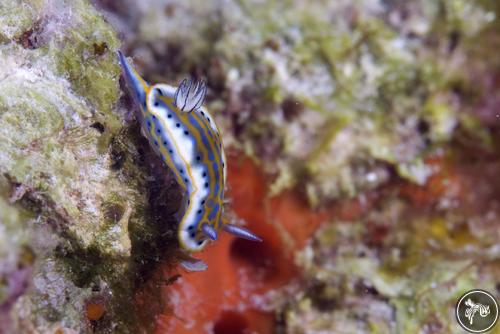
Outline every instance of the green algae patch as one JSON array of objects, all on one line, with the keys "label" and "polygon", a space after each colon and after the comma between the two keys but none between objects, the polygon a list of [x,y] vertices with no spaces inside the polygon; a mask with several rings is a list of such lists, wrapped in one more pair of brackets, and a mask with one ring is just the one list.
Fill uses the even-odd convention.
[{"label": "green algae patch", "polygon": [[24,32],[30,29],[39,17],[38,13],[42,9],[44,1],[40,0],[28,1],[30,2],[18,1],[3,1],[0,5],[0,22],[2,22],[0,29],[0,43],[7,43],[8,41],[20,36]]},{"label": "green algae patch", "polygon": [[116,33],[103,19],[101,15],[89,4],[83,1],[76,1],[73,8],[76,13],[72,13],[73,19],[64,34],[52,40],[50,50],[56,66],[58,74],[67,78],[76,93],[86,98],[94,107],[98,119],[105,119],[113,132],[119,128],[118,118],[111,113],[113,107],[116,102],[119,91],[118,80],[120,73],[119,65],[117,64],[115,51],[119,45]]}]

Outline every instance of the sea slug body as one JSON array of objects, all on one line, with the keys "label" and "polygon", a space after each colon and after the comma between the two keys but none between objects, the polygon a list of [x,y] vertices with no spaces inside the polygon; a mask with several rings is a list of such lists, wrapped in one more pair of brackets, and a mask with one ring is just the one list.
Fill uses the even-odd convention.
[{"label": "sea slug body", "polygon": [[[206,91],[206,84],[202,81],[183,80],[177,89],[167,84],[151,85],[141,78],[132,66],[128,63],[123,54],[119,52],[120,63],[128,86],[141,111],[140,118],[143,132],[156,152],[168,168],[172,170],[178,183],[186,193],[184,211],[178,227],[178,237],[181,248],[189,252],[201,251],[209,241],[217,240],[219,230],[224,230],[237,236],[255,241],[261,241],[261,239],[248,230],[234,225],[226,224],[223,220],[223,211],[224,191],[226,180],[226,159],[220,133],[213,118],[206,109],[202,106]],[[200,261],[181,262],[187,270],[204,270],[207,266]]]}]

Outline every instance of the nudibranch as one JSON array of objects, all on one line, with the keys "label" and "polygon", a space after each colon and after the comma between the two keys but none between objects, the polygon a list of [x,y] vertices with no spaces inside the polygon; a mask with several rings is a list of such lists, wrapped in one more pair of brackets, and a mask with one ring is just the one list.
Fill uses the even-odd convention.
[{"label": "nudibranch", "polygon": [[[221,136],[214,119],[202,105],[205,97],[206,85],[204,81],[183,80],[178,88],[165,84],[151,85],[141,78],[119,50],[118,54],[124,77],[135,101],[139,106],[142,131],[149,141],[154,150],[175,176],[176,180],[185,192],[185,202],[182,209],[183,214],[178,227],[178,238],[181,248],[189,252],[201,251],[210,240],[216,240],[220,230],[254,241],[261,241],[260,237],[241,227],[225,223],[223,216],[224,191],[226,180],[226,160]],[[201,261],[190,258],[188,261],[180,262],[186,269],[194,271],[203,270],[208,267]]]}]

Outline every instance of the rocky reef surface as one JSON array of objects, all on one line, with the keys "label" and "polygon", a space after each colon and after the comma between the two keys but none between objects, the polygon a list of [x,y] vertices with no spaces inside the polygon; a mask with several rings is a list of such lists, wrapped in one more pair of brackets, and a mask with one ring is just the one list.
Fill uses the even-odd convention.
[{"label": "rocky reef surface", "polygon": [[[4,0],[0,4],[0,311],[1,333],[242,333],[250,331],[261,333],[451,333],[457,330],[452,307],[463,290],[479,287],[499,294],[500,186],[496,175],[500,169],[500,62],[494,51],[499,49],[499,7],[494,0],[386,1],[221,0],[213,1]],[[148,81],[176,83],[188,75],[205,77],[209,84],[207,104],[221,128],[229,155],[229,214],[242,219],[267,241],[260,248],[225,236],[201,255],[209,264],[209,272],[187,275],[176,270],[177,246],[174,215],[182,197],[170,173],[162,168],[139,131],[129,97],[121,92],[120,71],[115,52],[121,47]]]},{"label": "rocky reef surface", "polygon": [[[0,5],[0,190],[0,303],[1,333],[45,333],[122,332],[133,329],[134,313],[130,311],[134,304],[133,293],[138,274],[155,255],[155,240],[169,231],[155,231],[146,224],[146,216],[152,213],[147,189],[148,177],[144,172],[143,155],[137,131],[123,127],[123,116],[120,112],[120,71],[115,52],[120,43],[114,30],[88,1],[3,1]],[[168,222],[169,216],[168,204],[162,212],[162,219]],[[178,206],[178,200],[166,202]],[[170,190],[176,195],[175,183]]]}]

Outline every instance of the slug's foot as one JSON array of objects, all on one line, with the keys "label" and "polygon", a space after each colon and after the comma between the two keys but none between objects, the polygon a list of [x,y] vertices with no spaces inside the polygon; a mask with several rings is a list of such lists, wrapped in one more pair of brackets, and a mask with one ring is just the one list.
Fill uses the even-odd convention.
[{"label": "slug's foot", "polygon": [[186,254],[183,258],[183,259],[180,263],[180,264],[184,269],[188,271],[193,272],[205,271],[208,267],[206,263],[201,260],[199,260],[190,256]]},{"label": "slug's foot", "polygon": [[191,112],[200,108],[203,103],[205,97],[206,91],[206,84],[203,80],[194,82],[192,79],[188,80],[184,79],[179,86],[176,91],[174,97],[174,105],[179,109],[184,112]]}]

